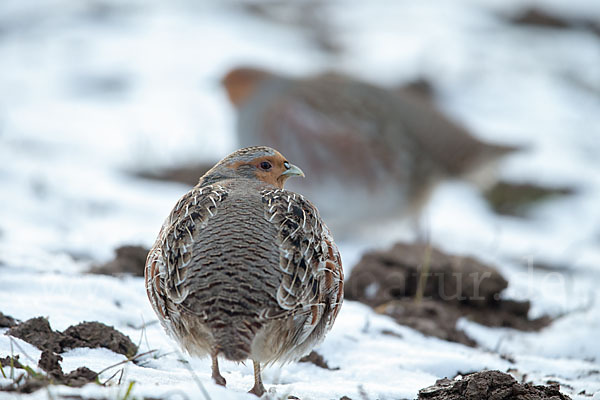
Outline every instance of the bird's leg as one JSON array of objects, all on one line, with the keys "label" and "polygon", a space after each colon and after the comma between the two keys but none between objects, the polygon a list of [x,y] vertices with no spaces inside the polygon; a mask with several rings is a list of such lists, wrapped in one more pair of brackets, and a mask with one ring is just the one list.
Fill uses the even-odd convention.
[{"label": "bird's leg", "polygon": [[254,370],[254,374],[255,382],[253,388],[248,392],[254,394],[259,397],[261,397],[266,391],[263,384],[261,376],[260,366],[259,362],[253,360]]},{"label": "bird's leg", "polygon": [[226,386],[226,380],[220,373],[218,363],[217,354],[213,354],[212,357],[212,377],[215,382],[219,385]]}]

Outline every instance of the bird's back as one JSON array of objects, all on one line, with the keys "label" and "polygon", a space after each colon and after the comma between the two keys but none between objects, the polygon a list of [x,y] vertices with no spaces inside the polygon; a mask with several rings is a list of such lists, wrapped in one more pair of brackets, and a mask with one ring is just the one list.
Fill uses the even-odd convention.
[{"label": "bird's back", "polygon": [[275,310],[279,308],[276,297],[282,274],[279,268],[279,250],[276,245],[277,228],[264,218],[264,206],[258,191],[249,191],[233,186],[226,200],[219,205],[217,213],[210,218],[210,223],[196,235],[188,279],[182,285],[183,290],[189,290],[188,297],[180,304],[189,312],[202,315],[218,346],[229,353],[229,359],[246,359],[255,333],[262,325],[260,316],[268,310]]},{"label": "bird's back", "polygon": [[252,360],[255,368],[255,386],[251,391],[259,396],[265,391],[260,377],[260,364],[294,360],[308,353],[332,327],[343,301],[343,272],[340,255],[330,233],[313,204],[301,195],[283,189],[283,184],[289,176],[304,176],[303,172],[272,148],[256,146],[238,150],[220,161],[201,178],[199,183],[178,201],[164,223],[146,261],[145,282],[149,299],[163,327],[192,355],[211,356],[213,377],[218,384],[226,384],[218,368],[219,355],[234,361]]},{"label": "bird's back", "polygon": [[[279,309],[276,296],[282,277],[279,267],[279,251],[276,240],[278,229],[264,217],[264,207],[258,188],[250,188],[232,181],[221,183],[216,189],[212,187],[197,187],[181,199],[173,211],[151,252],[164,252],[166,262],[164,276],[165,296],[157,302],[162,301],[165,315],[172,323],[168,328],[176,339],[191,353],[199,354],[223,350],[228,358],[235,360],[247,359],[254,334],[262,327],[261,315]],[[195,335],[194,331],[205,332],[202,336]]]},{"label": "bird's back", "polygon": [[301,196],[260,183],[239,180],[221,182],[216,185],[196,186],[178,202],[165,223],[147,261],[146,284],[151,302],[165,327],[189,353],[199,355],[221,353],[228,359],[242,361],[254,352],[253,357],[268,361],[276,359],[292,359],[321,339],[332,324],[341,304],[343,277],[339,255],[326,227],[321,224],[317,211]]}]

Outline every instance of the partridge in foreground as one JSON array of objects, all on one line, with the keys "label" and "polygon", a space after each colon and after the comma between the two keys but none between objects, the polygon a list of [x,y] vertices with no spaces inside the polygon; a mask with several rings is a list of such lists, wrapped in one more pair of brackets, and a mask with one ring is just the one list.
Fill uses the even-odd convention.
[{"label": "partridge in foreground", "polygon": [[357,221],[366,222],[397,215],[417,215],[435,184],[444,178],[453,177],[473,178],[476,183],[492,183],[494,161],[517,148],[485,143],[473,137],[464,129],[451,121],[434,108],[433,104],[412,93],[388,90],[347,77],[332,73],[299,79],[290,78],[254,68],[238,68],[229,72],[222,81],[237,112],[237,132],[239,144],[259,143],[275,147],[302,165],[311,177],[310,182],[294,182],[289,186],[310,197],[336,232],[337,225],[356,227]]},{"label": "partridge in foreground", "polygon": [[165,330],[191,355],[203,356],[208,355],[212,358],[212,377],[218,384],[225,385],[226,381],[219,372],[218,357],[240,362],[249,359],[253,360],[255,383],[250,392],[260,396],[265,392],[260,373],[260,364],[295,360],[306,354],[321,341],[332,326],[343,302],[343,272],[339,252],[328,229],[314,206],[301,195],[282,189],[286,179],[292,176],[305,176],[299,168],[291,164],[277,151],[268,147],[249,147],[237,151],[226,157],[201,177],[199,183],[179,200],[164,223],[147,259],[145,270],[145,285],[150,302]]}]

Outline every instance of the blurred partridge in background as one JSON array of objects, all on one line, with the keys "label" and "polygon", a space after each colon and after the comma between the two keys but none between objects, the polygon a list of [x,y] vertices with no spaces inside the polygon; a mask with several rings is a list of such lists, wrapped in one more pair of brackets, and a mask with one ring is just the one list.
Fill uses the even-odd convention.
[{"label": "blurred partridge in background", "polygon": [[517,149],[515,147],[485,143],[472,136],[464,129],[451,121],[434,108],[433,104],[413,92],[400,90],[391,91],[338,74],[328,73],[306,78],[296,79],[254,68],[236,68],[225,75],[223,83],[237,111],[237,135],[240,146],[267,145],[280,149],[302,165],[312,179],[294,183],[291,187],[305,194],[313,200],[336,234],[340,235],[357,229],[361,225],[396,217],[417,217],[435,184],[444,178],[460,177],[473,181],[480,187],[493,183],[495,162],[504,155]]},{"label": "blurred partridge in background", "polygon": [[147,293],[154,310],[166,331],[190,354],[212,357],[212,376],[217,383],[226,385],[218,366],[218,356],[234,361],[254,360],[255,382],[251,392],[260,396],[265,392],[260,373],[260,363],[295,360],[310,352],[331,328],[340,309],[343,297],[343,273],[339,253],[330,233],[313,205],[301,195],[283,189],[284,182],[291,176],[304,176],[301,170],[287,161],[279,152],[267,147],[252,147],[236,151],[222,160],[202,177],[197,185],[180,199],[166,220],[147,259],[145,271]]}]

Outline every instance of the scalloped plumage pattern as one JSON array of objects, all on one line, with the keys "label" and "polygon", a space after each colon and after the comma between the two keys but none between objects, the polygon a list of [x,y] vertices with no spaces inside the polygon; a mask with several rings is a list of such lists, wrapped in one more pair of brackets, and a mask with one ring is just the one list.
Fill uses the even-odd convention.
[{"label": "scalloped plumage pattern", "polygon": [[[257,179],[220,179],[217,183],[208,176],[179,200],[164,223],[147,259],[145,274],[146,289],[151,303],[163,327],[192,355],[221,355],[236,362],[250,359],[261,363],[284,362],[297,359],[307,353],[322,340],[333,324],[343,302],[343,272],[339,252],[328,229],[322,221],[316,208],[301,195],[269,185]],[[235,161],[235,157],[229,156],[223,160]]]}]

